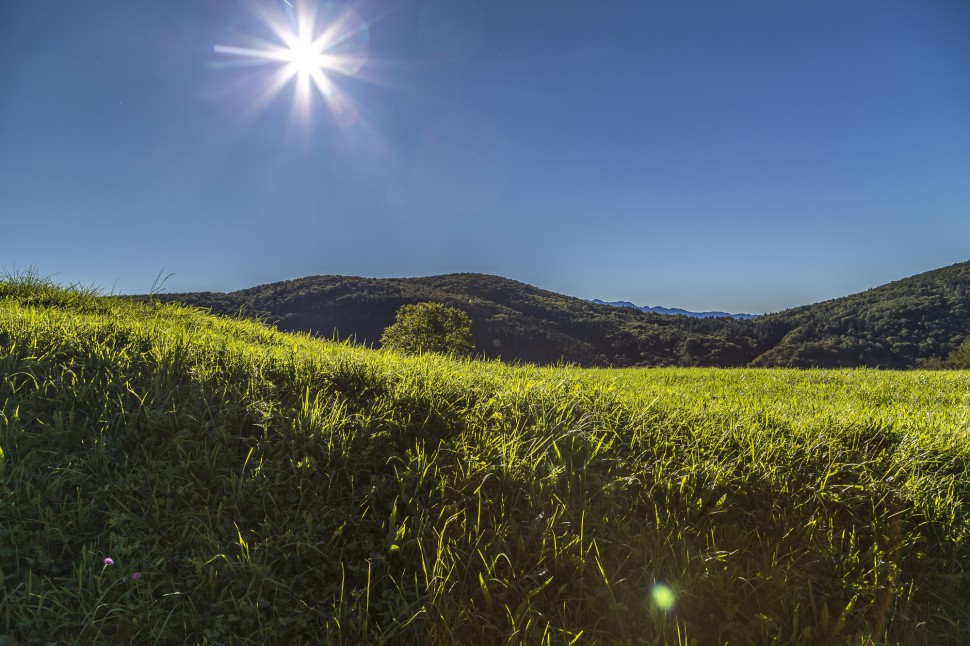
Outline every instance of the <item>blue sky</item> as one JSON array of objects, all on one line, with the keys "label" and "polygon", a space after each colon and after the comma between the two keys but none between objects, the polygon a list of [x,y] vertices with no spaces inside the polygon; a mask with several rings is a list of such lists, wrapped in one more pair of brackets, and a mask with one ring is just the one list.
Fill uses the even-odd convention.
[{"label": "blue sky", "polygon": [[[166,291],[229,290],[306,275],[414,276],[467,271],[502,275],[565,294],[648,305],[761,313],[835,297],[970,258],[970,4],[966,0],[662,1],[635,2],[411,0],[334,4],[276,0],[172,0],[152,3],[115,0],[33,0],[2,3],[0,25],[0,263],[7,271],[33,266],[44,275],[124,293],[147,292],[159,271],[169,274]],[[288,50],[280,36],[313,11],[318,34],[335,25],[351,33],[324,54],[351,55],[351,66],[327,57],[328,100],[312,86],[301,96],[298,72],[270,100],[261,100],[288,64],[239,54],[237,50]]]}]

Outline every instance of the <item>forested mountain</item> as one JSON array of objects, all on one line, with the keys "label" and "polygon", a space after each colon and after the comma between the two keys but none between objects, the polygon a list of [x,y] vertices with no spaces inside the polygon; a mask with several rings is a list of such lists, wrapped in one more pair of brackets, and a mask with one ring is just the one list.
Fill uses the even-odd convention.
[{"label": "forested mountain", "polygon": [[663,315],[592,303],[500,277],[477,274],[454,274],[421,278],[379,279],[338,276],[318,276],[269,284],[229,293],[197,293],[158,295],[154,298],[196,305],[221,314],[261,318],[285,331],[301,331],[376,345],[384,328],[393,323],[396,310],[404,304],[431,300],[464,310],[471,318],[477,352],[485,357],[544,364],[562,361],[587,366],[634,366],[657,365],[844,367],[853,366],[903,368],[916,366],[921,359],[945,356],[970,334],[970,261],[900,280],[862,293],[747,320]]},{"label": "forested mountain", "polygon": [[790,328],[784,338],[774,347],[752,362],[757,366],[789,365],[798,366],[873,366],[893,368],[913,367],[920,359],[945,356],[970,335],[970,262],[964,262],[903,279],[853,295],[793,309],[764,317],[766,321],[776,322]]}]

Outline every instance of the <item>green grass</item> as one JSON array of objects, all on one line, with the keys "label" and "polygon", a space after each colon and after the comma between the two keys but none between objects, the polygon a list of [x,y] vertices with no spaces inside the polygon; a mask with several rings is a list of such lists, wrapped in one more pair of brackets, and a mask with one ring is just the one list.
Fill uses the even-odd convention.
[{"label": "green grass", "polygon": [[275,332],[256,323],[215,318],[193,309],[105,297],[24,277],[0,282],[0,643],[656,644],[966,644],[969,640],[970,372],[916,372],[663,369],[613,371],[522,367],[428,356],[411,358]]}]

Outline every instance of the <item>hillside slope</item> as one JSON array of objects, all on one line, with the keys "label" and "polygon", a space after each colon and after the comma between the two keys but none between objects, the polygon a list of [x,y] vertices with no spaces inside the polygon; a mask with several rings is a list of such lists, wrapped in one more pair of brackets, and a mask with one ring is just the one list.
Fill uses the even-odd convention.
[{"label": "hillside slope", "polygon": [[764,320],[789,330],[779,343],[752,362],[753,366],[810,366],[841,367],[864,366],[894,368],[911,368],[921,359],[946,356],[970,335],[970,262],[964,262],[903,279],[856,294],[766,316]]},{"label": "hillside slope", "polygon": [[158,298],[209,308],[219,314],[255,316],[276,324],[281,330],[310,332],[325,337],[351,338],[373,346],[402,304],[429,300],[460,308],[471,316],[477,350],[486,357],[544,364],[566,362],[586,366],[720,366],[867,367],[912,368],[920,359],[945,356],[970,334],[970,262],[966,262],[908,278],[857,294],[748,320],[670,316],[596,304],[499,277],[477,274],[455,274],[421,278],[381,279],[335,276],[318,276],[269,284],[226,294],[214,293],[169,294]]},{"label": "hillside slope", "polygon": [[632,644],[636,643],[953,644],[968,643],[970,448],[965,440],[970,373],[756,370],[585,370],[405,356],[275,331],[256,323],[210,316],[192,308],[85,295],[44,284],[0,284],[0,644]]}]

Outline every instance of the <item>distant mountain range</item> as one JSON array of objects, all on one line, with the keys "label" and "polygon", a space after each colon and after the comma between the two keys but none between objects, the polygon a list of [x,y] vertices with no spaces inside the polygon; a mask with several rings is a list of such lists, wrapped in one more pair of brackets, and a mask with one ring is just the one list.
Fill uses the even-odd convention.
[{"label": "distant mountain range", "polygon": [[470,316],[477,351],[482,357],[542,364],[565,362],[585,366],[755,366],[909,368],[930,357],[944,357],[970,335],[970,261],[903,279],[856,294],[750,319],[673,316],[638,309],[600,304],[551,292],[506,278],[479,274],[455,274],[418,278],[377,279],[340,276],[317,276],[259,286],[230,293],[191,293],[154,296],[160,300],[185,302],[225,315],[257,317],[286,331],[299,331],[377,346],[383,329],[394,321],[397,309],[404,304],[431,300],[462,309]]},{"label": "distant mountain range", "polygon": [[667,315],[680,315],[697,318],[715,318],[728,317],[736,319],[755,319],[757,315],[742,313],[733,314],[725,312],[717,311],[694,312],[677,308],[667,308],[659,306],[639,306],[627,301],[616,301],[606,302],[599,299],[593,299],[589,302],[607,306],[630,308],[645,312],[650,312]]}]

